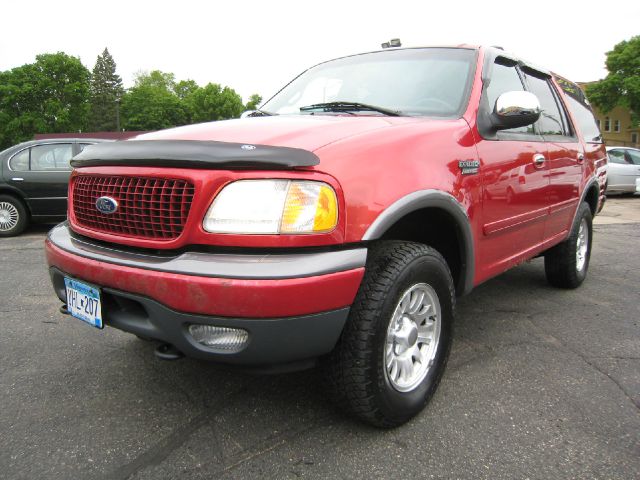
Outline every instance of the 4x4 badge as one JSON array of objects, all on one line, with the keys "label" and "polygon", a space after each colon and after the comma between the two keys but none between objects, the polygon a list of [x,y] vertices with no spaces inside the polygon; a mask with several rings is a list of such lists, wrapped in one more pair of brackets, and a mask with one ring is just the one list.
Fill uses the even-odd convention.
[{"label": "4x4 badge", "polygon": [[479,170],[480,164],[480,160],[460,160],[458,163],[462,175],[477,174]]}]

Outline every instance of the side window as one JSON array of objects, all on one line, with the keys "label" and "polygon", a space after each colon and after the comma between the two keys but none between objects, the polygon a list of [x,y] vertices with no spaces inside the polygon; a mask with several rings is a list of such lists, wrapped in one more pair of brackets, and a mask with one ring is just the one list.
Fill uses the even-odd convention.
[{"label": "side window", "polygon": [[558,105],[556,98],[551,89],[551,87],[546,79],[526,73],[526,81],[531,92],[536,95],[540,102],[542,112],[540,118],[536,124],[538,131],[541,135],[568,135],[567,128],[567,122]]},{"label": "side window", "polygon": [[30,149],[28,147],[12,157],[9,162],[9,166],[11,170],[16,171],[29,171],[29,153]]},{"label": "side window", "polygon": [[49,145],[40,145],[32,147],[31,152],[31,170],[44,171],[49,171],[70,170],[69,162],[73,155],[71,144],[51,144]]},{"label": "side window", "polygon": [[[576,84],[558,76],[553,76],[563,91],[569,109],[573,115],[573,117],[584,137],[584,140],[589,143],[603,143],[599,125],[597,124],[589,104],[583,92]],[[606,127],[606,118],[605,120],[605,129]]]},{"label": "side window", "polygon": [[[503,93],[511,91],[520,91],[524,90],[522,82],[515,66],[509,66],[498,63],[494,63],[491,79],[486,91],[489,108],[493,111],[498,97]],[[505,130],[501,132],[526,133],[533,133],[533,126],[526,126]]]},{"label": "side window", "polygon": [[634,165],[640,165],[640,153],[637,151],[631,150],[627,150],[627,153]]},{"label": "side window", "polygon": [[609,159],[611,163],[622,164],[627,164],[628,162],[626,161],[624,151],[620,150],[610,150],[606,153],[608,153]]},{"label": "side window", "polygon": [[93,144],[89,144],[81,143],[82,144],[78,144],[79,150],[79,152],[81,152],[87,147]]},{"label": "side window", "polygon": [[569,107],[574,116],[576,122],[584,137],[584,140],[589,143],[602,143],[602,138],[594,117],[590,108],[583,103],[578,101],[571,94],[564,97],[567,99]]}]

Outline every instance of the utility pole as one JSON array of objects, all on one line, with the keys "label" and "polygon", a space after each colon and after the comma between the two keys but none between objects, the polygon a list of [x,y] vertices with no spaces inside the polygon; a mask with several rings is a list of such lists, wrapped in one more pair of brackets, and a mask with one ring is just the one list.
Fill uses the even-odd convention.
[{"label": "utility pole", "polygon": [[120,131],[120,98],[118,98],[115,100],[116,104],[116,129],[119,133]]}]

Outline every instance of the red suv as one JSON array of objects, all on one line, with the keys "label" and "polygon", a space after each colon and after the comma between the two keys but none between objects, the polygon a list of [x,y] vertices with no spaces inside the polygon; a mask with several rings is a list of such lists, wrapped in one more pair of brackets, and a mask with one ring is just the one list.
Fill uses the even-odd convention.
[{"label": "red suv", "polygon": [[607,157],[589,105],[576,85],[495,48],[462,47],[393,49],[335,59],[305,71],[256,111],[243,119],[189,126],[141,136],[133,140],[90,146],[75,158],[69,193],[69,220],[51,231],[45,245],[52,281],[64,311],[99,328],[107,325],[160,342],[158,354],[169,359],[184,355],[248,367],[286,371],[321,364],[330,393],[353,414],[377,426],[395,426],[419,413],[435,390],[442,375],[450,347],[455,299],[480,283],[532,257],[543,255],[549,283],[564,288],[579,287],[587,273],[592,241],[592,217],[602,208],[604,179],[595,173]]}]

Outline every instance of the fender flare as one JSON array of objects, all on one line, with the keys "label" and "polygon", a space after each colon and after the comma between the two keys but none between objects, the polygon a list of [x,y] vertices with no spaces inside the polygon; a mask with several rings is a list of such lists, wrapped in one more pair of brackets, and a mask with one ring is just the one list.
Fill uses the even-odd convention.
[{"label": "fender flare", "polygon": [[[579,208],[582,202],[584,202],[588,193],[594,185],[596,189],[597,193],[597,199],[600,195],[600,186],[597,177],[592,177],[586,184],[580,196],[580,198],[573,216],[573,219],[571,225],[574,225]],[[593,216],[597,215],[597,202],[595,212]]]},{"label": "fender flare", "polygon": [[464,295],[472,291],[475,271],[475,257],[474,244],[470,221],[466,211],[460,203],[450,194],[439,190],[428,189],[413,192],[397,200],[383,211],[368,228],[362,238],[363,241],[371,241],[381,238],[389,228],[406,215],[415,211],[427,208],[433,208],[445,211],[454,221],[460,239],[462,243],[460,250],[461,264],[461,275],[456,287],[459,296]]}]

